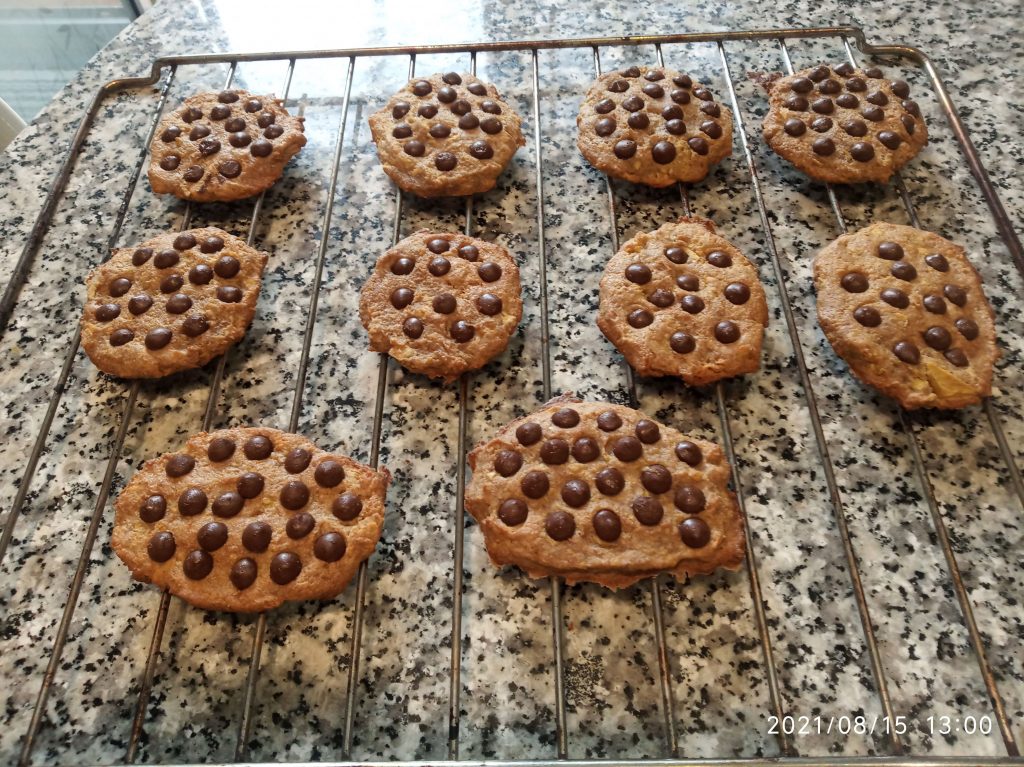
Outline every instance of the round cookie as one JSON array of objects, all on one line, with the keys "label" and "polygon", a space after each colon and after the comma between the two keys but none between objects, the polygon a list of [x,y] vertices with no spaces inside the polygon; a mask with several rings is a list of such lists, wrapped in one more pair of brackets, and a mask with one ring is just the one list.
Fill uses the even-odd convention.
[{"label": "round cookie", "polygon": [[505,349],[522,316],[519,274],[514,258],[501,245],[454,233],[436,233],[422,230],[403,240],[380,257],[360,296],[360,318],[369,335],[371,350],[387,353],[410,371],[450,381],[467,371],[478,369]]},{"label": "round cookie", "polygon": [[773,150],[812,178],[831,183],[885,182],[927,144],[927,130],[918,104],[909,98],[911,90],[905,81],[887,79],[877,67],[858,69],[845,63],[831,69],[823,64],[768,82],[770,107],[763,123],[763,134]]},{"label": "round cookie", "polygon": [[81,321],[82,346],[95,365],[105,373],[126,378],[155,378],[201,366],[222,354],[243,337],[254,316],[267,254],[249,247],[243,240],[213,227],[160,235],[134,247],[116,249],[110,259],[92,271],[86,279],[87,297]]},{"label": "round cookie", "polygon": [[640,233],[625,243],[607,264],[600,284],[598,326],[640,376],[678,376],[694,387],[759,369],[763,332],[768,320],[767,305],[756,267],[723,237],[717,235],[712,222],[698,218],[684,218],[649,233]]},{"label": "round cookie", "polygon": [[720,448],[712,443],[690,439],[632,409],[606,403],[581,401],[565,394],[534,413],[504,426],[493,439],[477,446],[468,457],[474,475],[466,491],[466,508],[481,527],[488,553],[495,565],[516,564],[534,578],[558,575],[570,583],[588,581],[619,589],[663,571],[678,576],[709,573],[720,567],[736,570],[743,560],[745,545],[743,523],[733,494],[728,490],[729,467]]},{"label": "round cookie", "polygon": [[267,428],[237,428],[193,435],[181,450],[146,462],[117,498],[112,546],[139,581],[154,583],[200,608],[238,612],[269,610],[287,600],[330,599],[342,591],[375,547],[383,527],[384,501],[390,476],[386,469],[375,471],[345,456],[322,451],[304,437]]},{"label": "round cookie", "polygon": [[581,106],[577,120],[579,149],[591,165],[611,176],[656,187],[664,187],[679,182],[695,182],[705,178],[711,166],[732,153],[732,122],[730,110],[714,100],[711,91],[685,74],[662,67],[633,66],[627,69],[602,75],[590,87]]},{"label": "round cookie", "polygon": [[501,97],[496,87],[470,74],[450,72],[412,79],[389,100],[385,106],[369,117],[369,123],[380,160],[387,175],[403,190],[426,198],[470,195],[490,190],[519,147],[525,145],[519,116]]},{"label": "round cookie", "polygon": [[963,248],[932,233],[901,225],[878,223],[838,238],[820,252],[813,263],[819,321],[830,343],[859,379],[898,400],[905,409],[925,407],[952,409],[974,404],[990,394],[994,362],[1000,356],[995,341],[993,312],[985,296],[980,277],[967,258]]},{"label": "round cookie", "polygon": [[189,98],[177,109],[163,118],[157,128],[150,147],[151,159],[148,175],[153,191],[199,202],[239,200],[257,194],[271,187],[281,175],[286,164],[306,144],[302,117],[292,117],[273,96],[258,96],[243,90],[202,93]]}]

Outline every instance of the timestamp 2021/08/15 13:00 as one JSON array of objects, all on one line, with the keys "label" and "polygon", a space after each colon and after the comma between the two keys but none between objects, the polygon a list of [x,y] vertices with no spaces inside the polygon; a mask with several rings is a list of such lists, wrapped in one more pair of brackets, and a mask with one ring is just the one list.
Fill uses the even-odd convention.
[{"label": "timestamp 2021/08/15 13:00", "polygon": [[[768,717],[768,734],[805,735],[830,734],[886,735],[892,733],[899,735],[905,734],[914,723],[905,716],[888,717],[884,716],[846,715],[833,716],[823,715]],[[944,736],[953,735],[989,735],[995,727],[991,715],[968,715],[953,716],[929,716],[918,720],[920,729],[932,735]]]}]

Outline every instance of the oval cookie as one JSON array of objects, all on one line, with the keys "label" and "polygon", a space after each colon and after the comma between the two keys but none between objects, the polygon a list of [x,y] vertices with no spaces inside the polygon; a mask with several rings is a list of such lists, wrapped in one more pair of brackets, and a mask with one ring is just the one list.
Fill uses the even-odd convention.
[{"label": "oval cookie", "polygon": [[91,272],[86,281],[87,296],[81,323],[83,348],[96,366],[105,373],[126,378],[154,378],[201,366],[223,353],[243,337],[254,316],[267,254],[247,246],[243,240],[213,227],[160,235],[134,247],[116,249],[110,259]]},{"label": "oval cookie", "polygon": [[237,200],[257,194],[271,187],[281,175],[286,164],[306,143],[302,118],[291,116],[274,96],[260,96],[238,89],[204,93],[190,97],[177,109],[162,119],[151,143],[151,161],[148,174],[153,191],[199,202]]},{"label": "oval cookie", "polygon": [[345,456],[322,451],[304,437],[267,428],[237,428],[193,435],[181,450],[146,462],[117,498],[112,545],[137,580],[154,583],[198,607],[238,612],[263,611],[289,600],[329,599],[341,592],[376,545],[382,531],[385,493],[391,477],[385,469],[375,471]]},{"label": "oval cookie", "polygon": [[360,318],[369,335],[371,350],[387,353],[410,371],[451,381],[467,370],[476,370],[503,351],[522,316],[519,274],[514,258],[501,245],[453,233],[436,233],[422,230],[403,240],[380,257],[360,296]]},{"label": "oval cookie", "polygon": [[927,130],[918,104],[910,98],[910,88],[903,80],[888,80],[877,67],[858,69],[845,63],[831,69],[823,64],[769,82],[769,110],[763,122],[763,134],[774,151],[813,178],[826,182],[847,183],[870,181],[885,182],[927,144]]},{"label": "oval cookie", "polygon": [[476,447],[468,457],[474,475],[466,491],[466,507],[479,524],[494,565],[516,564],[534,578],[557,575],[569,582],[590,581],[619,589],[663,571],[679,576],[709,573],[719,567],[735,569],[742,563],[745,547],[743,523],[733,494],[728,489],[729,468],[721,450],[712,443],[688,438],[630,408],[598,402],[584,402],[567,395],[552,400],[543,408],[502,428],[494,438]]},{"label": "oval cookie", "polygon": [[732,153],[732,121],[730,111],[715,100],[710,90],[685,74],[661,67],[634,66],[626,69],[601,75],[590,87],[581,106],[577,120],[579,149],[591,165],[611,176],[662,188],[677,182],[695,182],[704,178],[712,165]]},{"label": "oval cookie", "polygon": [[990,394],[994,363],[999,355],[995,342],[993,313],[983,291],[981,279],[961,247],[937,235],[906,226],[879,223],[840,237],[821,251],[813,262],[819,321],[831,345],[859,379],[898,400],[904,408],[957,408],[976,403]]},{"label": "oval cookie", "polygon": [[450,72],[415,78],[393,96],[385,106],[369,117],[369,123],[380,161],[386,173],[402,190],[426,197],[469,195],[490,190],[518,148],[526,143],[520,129],[521,119],[501,97],[496,87],[470,74]]},{"label": "oval cookie", "polygon": [[600,285],[600,301],[597,325],[641,376],[678,376],[691,385],[700,385],[758,370],[764,329],[768,318],[765,295],[755,266],[724,238],[716,234],[711,222],[694,217],[666,224],[651,233],[640,233],[625,243],[607,264]]}]

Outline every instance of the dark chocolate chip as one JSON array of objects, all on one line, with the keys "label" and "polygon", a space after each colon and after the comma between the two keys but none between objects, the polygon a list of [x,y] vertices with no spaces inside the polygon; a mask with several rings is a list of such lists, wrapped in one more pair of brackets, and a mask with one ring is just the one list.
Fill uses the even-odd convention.
[{"label": "dark chocolate chip", "polygon": [[411,126],[405,123],[400,123],[395,125],[392,131],[392,135],[394,138],[403,139],[408,138],[412,135],[413,131]]},{"label": "dark chocolate chip", "polygon": [[263,103],[258,99],[250,99],[246,101],[244,108],[245,113],[254,113],[260,111],[263,107]]},{"label": "dark chocolate chip", "polygon": [[453,153],[444,151],[445,152],[438,152],[434,158],[434,163],[438,170],[445,171],[451,171],[457,166],[457,158]]},{"label": "dark chocolate chip", "polygon": [[877,250],[878,256],[884,259],[896,261],[902,259],[904,255],[904,251],[900,245],[893,242],[886,241],[879,244]]},{"label": "dark chocolate chip", "polygon": [[326,562],[334,562],[340,560],[344,555],[346,551],[346,542],[344,536],[336,532],[329,532],[320,536],[316,541],[314,545],[314,555],[319,559]]},{"label": "dark chocolate chip", "polygon": [[274,447],[273,443],[268,437],[261,435],[254,435],[244,444],[243,451],[246,457],[251,460],[263,460],[269,457],[273,451]]},{"label": "dark chocolate chip", "polygon": [[857,272],[850,272],[841,277],[841,285],[847,291],[853,293],[861,293],[867,290],[869,284],[867,278],[864,274]]},{"label": "dark chocolate chip", "polygon": [[155,533],[150,539],[147,545],[147,553],[151,560],[160,563],[165,562],[172,558],[176,550],[176,544],[173,534],[169,532],[164,531]]},{"label": "dark chocolate chip", "polygon": [[117,347],[125,345],[134,338],[134,333],[130,329],[124,328],[116,330],[110,335],[109,340],[111,346]]},{"label": "dark chocolate chip", "polygon": [[640,458],[643,453],[643,446],[638,438],[631,436],[625,436],[616,440],[612,449],[613,454],[620,460],[624,462],[631,462]]},{"label": "dark chocolate chip", "polygon": [[692,80],[690,76],[684,73],[673,77],[673,83],[682,88],[688,88],[692,87]]},{"label": "dark chocolate chip", "polygon": [[595,111],[600,114],[607,114],[614,110],[615,106],[615,102],[607,98],[600,101],[595,104]]},{"label": "dark chocolate chip", "polygon": [[230,572],[229,577],[233,585],[240,591],[245,590],[255,582],[257,575],[257,563],[252,559],[247,557],[237,560],[234,564]]},{"label": "dark chocolate chip", "polygon": [[166,512],[166,499],[161,495],[157,494],[148,497],[142,504],[139,509],[139,515],[142,520],[147,523],[155,523],[164,517]]},{"label": "dark chocolate chip", "polygon": [[250,153],[255,157],[267,157],[273,152],[273,145],[268,141],[264,139],[259,139],[251,144],[250,149]]},{"label": "dark chocolate chip", "polygon": [[419,80],[413,84],[412,89],[413,93],[418,96],[425,96],[432,92],[432,85],[427,80]]},{"label": "dark chocolate chip", "polygon": [[941,253],[934,253],[926,256],[924,260],[931,268],[941,272],[947,272],[949,269],[949,264],[946,258]]},{"label": "dark chocolate chip", "polygon": [[860,102],[858,98],[852,94],[848,93],[844,93],[836,98],[836,105],[843,108],[854,109],[858,107]]},{"label": "dark chocolate chip", "polygon": [[528,515],[528,508],[526,503],[518,499],[505,499],[498,508],[498,517],[506,526],[513,527],[523,524],[526,520]]},{"label": "dark chocolate chip", "polygon": [[395,309],[402,309],[409,305],[414,300],[414,292],[408,288],[398,288],[393,291],[390,297],[390,302]]},{"label": "dark chocolate chip", "polygon": [[866,119],[873,122],[880,122],[884,117],[884,112],[881,107],[873,106],[868,106],[861,109],[860,114]]},{"label": "dark chocolate chip", "polygon": [[678,331],[673,333],[669,340],[670,348],[675,352],[681,354],[686,354],[694,351],[696,345],[695,340],[690,334],[682,331]]},{"label": "dark chocolate chip", "polygon": [[649,70],[644,74],[644,78],[650,82],[655,82],[664,79],[664,74],[659,70]]},{"label": "dark chocolate chip", "polygon": [[415,317],[408,317],[403,324],[403,331],[406,336],[414,340],[420,338],[424,330],[424,326],[421,320]]},{"label": "dark chocolate chip", "polygon": [[170,342],[172,338],[172,332],[169,328],[160,327],[152,329],[148,332],[145,338],[145,344],[148,349],[153,350],[157,350],[166,347]]},{"label": "dark chocolate chip", "polygon": [[468,261],[473,262],[477,261],[479,254],[478,247],[468,244],[458,248],[458,252],[459,256]]},{"label": "dark chocolate chip", "polygon": [[666,122],[665,129],[670,135],[683,135],[686,131],[685,123],[679,119],[673,119]]},{"label": "dark chocolate chip", "polygon": [[835,94],[840,92],[841,86],[839,82],[833,79],[828,79],[818,85],[818,89],[820,93],[827,94]]},{"label": "dark chocolate chip", "polygon": [[923,297],[922,303],[925,309],[931,313],[940,314],[945,314],[947,308],[944,300],[941,296],[934,294],[929,294]]},{"label": "dark chocolate chip", "polygon": [[573,508],[578,508],[586,504],[590,499],[590,490],[589,486],[585,481],[578,479],[570,479],[564,483],[561,492],[561,497],[564,503]]},{"label": "dark chocolate chip", "polygon": [[498,115],[502,113],[500,106],[495,102],[490,100],[486,100],[481,103],[480,108],[484,112],[490,114]]},{"label": "dark chocolate chip", "polygon": [[694,514],[699,513],[705,509],[706,505],[706,500],[704,494],[698,487],[687,484],[683,484],[677,487],[674,496],[674,503],[677,508],[686,513]]},{"label": "dark chocolate chip", "polygon": [[674,303],[675,299],[674,295],[671,291],[659,288],[647,295],[647,301],[652,304],[660,308],[666,308]]},{"label": "dark chocolate chip", "polygon": [[707,262],[712,265],[719,268],[729,268],[732,264],[732,260],[728,253],[716,250],[707,254],[706,259]]},{"label": "dark chocolate chip", "polygon": [[460,116],[458,124],[460,129],[465,130],[472,130],[479,127],[480,121],[476,115],[471,113]]},{"label": "dark chocolate chip", "polygon": [[160,283],[160,289],[162,293],[166,294],[175,292],[183,286],[184,282],[183,278],[177,274],[166,276]]},{"label": "dark chocolate chip", "polygon": [[900,119],[905,129],[909,135],[913,135],[915,131],[916,125],[912,116],[906,115],[902,115]]},{"label": "dark chocolate chip", "polygon": [[596,441],[588,437],[581,437],[574,442],[571,452],[574,459],[579,462],[583,463],[587,463],[597,459],[600,455],[600,447]]},{"label": "dark chocolate chip", "polygon": [[886,106],[889,100],[884,92],[876,90],[867,94],[865,98],[870,104],[880,107]]},{"label": "dark chocolate chip", "polygon": [[339,462],[332,459],[326,459],[319,463],[314,472],[314,478],[317,484],[322,487],[329,488],[335,487],[343,481],[345,477],[345,472],[343,466]]},{"label": "dark chocolate chip", "polygon": [[636,263],[628,265],[624,272],[626,279],[636,284],[643,285],[650,281],[652,274],[650,268],[644,264],[640,263]]},{"label": "dark chocolate chip", "polygon": [[650,83],[643,86],[642,91],[648,96],[655,99],[659,99],[663,97],[665,92],[663,87],[655,83]]},{"label": "dark chocolate chip", "polygon": [[878,327],[881,323],[881,315],[875,308],[868,306],[861,306],[854,310],[853,315],[856,320],[862,325],[866,327]]},{"label": "dark chocolate chip", "polygon": [[911,281],[916,278],[917,272],[915,268],[912,264],[902,261],[897,261],[892,264],[890,272],[896,278],[906,281]]},{"label": "dark chocolate chip", "polygon": [[689,103],[691,99],[689,92],[681,89],[675,89],[671,91],[670,96],[671,100],[676,104],[684,105]]},{"label": "dark chocolate chip", "polygon": [[966,367],[968,364],[968,359],[962,350],[954,348],[947,350],[944,354],[945,358],[952,364],[957,367]]},{"label": "dark chocolate chip", "polygon": [[914,344],[906,341],[900,341],[893,347],[893,351],[897,358],[906,363],[911,364],[917,364],[920,360],[920,352]]},{"label": "dark chocolate chip", "polygon": [[866,90],[866,83],[861,77],[850,77],[846,82],[846,89],[852,92],[862,92]]},{"label": "dark chocolate chip", "polygon": [[613,542],[621,536],[621,522],[618,516],[614,511],[607,509],[602,509],[596,512],[592,520],[592,524],[597,537],[606,542]]},{"label": "dark chocolate chip", "polygon": [[683,543],[691,548],[701,548],[707,545],[710,540],[710,529],[703,519],[695,518],[688,518],[681,522],[678,526],[680,537]]},{"label": "dark chocolate chip", "polygon": [[262,112],[257,119],[257,123],[259,127],[264,129],[276,122],[276,115],[271,112]]},{"label": "dark chocolate chip", "polygon": [[545,523],[545,530],[550,537],[557,541],[562,541],[567,540],[572,537],[575,531],[575,521],[570,513],[562,511],[555,511],[548,514]]},{"label": "dark chocolate chip", "polygon": [[300,558],[294,553],[285,551],[274,555],[270,567],[270,576],[272,581],[278,585],[285,585],[295,580],[300,574],[302,567]]},{"label": "dark chocolate chip", "polygon": [[469,147],[469,151],[470,155],[477,159],[484,160],[492,158],[494,155],[493,147],[485,140],[478,140],[471,143]]},{"label": "dark chocolate chip", "polygon": [[649,326],[653,321],[654,317],[647,309],[635,309],[627,315],[627,322],[633,327],[639,329]]},{"label": "dark chocolate chip", "polygon": [[216,291],[216,296],[221,302],[228,303],[237,303],[241,301],[242,297],[242,292],[240,288],[233,286],[219,286]]},{"label": "dark chocolate chip", "polygon": [[207,284],[212,280],[213,274],[213,270],[208,266],[204,264],[196,264],[189,272],[189,281],[194,284],[201,285]]},{"label": "dark chocolate chip", "polygon": [[500,314],[502,310],[502,302],[501,298],[491,293],[485,293],[476,298],[476,306],[481,313],[487,316],[494,316]]},{"label": "dark chocolate chip", "polygon": [[191,308],[193,302],[191,298],[182,293],[177,293],[170,298],[166,303],[165,307],[167,312],[171,314],[183,314]]},{"label": "dark chocolate chip", "polygon": [[470,102],[464,99],[459,99],[450,105],[449,109],[456,115],[461,116],[470,113],[472,109]]},{"label": "dark chocolate chip", "polygon": [[688,259],[688,254],[684,249],[677,247],[669,247],[664,250],[665,257],[673,263],[680,264],[686,263]]},{"label": "dark chocolate chip", "polygon": [[855,71],[853,65],[848,62],[843,62],[834,68],[834,71],[838,74],[845,77],[851,74]]},{"label": "dark chocolate chip", "polygon": [[200,166],[192,166],[184,172],[183,177],[184,180],[190,182],[198,182],[204,176],[205,170]]},{"label": "dark chocolate chip", "polygon": [[808,93],[813,89],[814,85],[811,80],[802,76],[800,76],[793,79],[790,84],[790,89],[797,93]]},{"label": "dark chocolate chip", "polygon": [[94,316],[97,321],[104,322],[108,322],[114,319],[120,315],[121,310],[119,305],[110,303],[112,304],[103,304],[97,307],[94,312]]},{"label": "dark chocolate chip", "polygon": [[709,146],[706,140],[703,137],[695,136],[688,139],[687,143],[693,152],[699,155],[707,155],[709,152]]},{"label": "dark chocolate chip", "polygon": [[216,120],[224,120],[230,116],[231,112],[230,108],[224,105],[215,105],[210,112],[211,119]]},{"label": "dark chocolate chip", "polygon": [[516,432],[517,439],[522,446],[529,446],[535,444],[542,438],[542,430],[540,426],[533,422],[526,422],[517,427]]},{"label": "dark chocolate chip", "polygon": [[638,96],[634,95],[624,100],[621,105],[626,111],[635,112],[642,110],[644,107],[644,100]]},{"label": "dark chocolate chip", "polygon": [[457,92],[452,87],[444,86],[438,90],[437,97],[440,102],[445,104],[449,104],[455,101],[457,97]]},{"label": "dark chocolate chip", "polygon": [[907,308],[909,305],[909,299],[903,291],[897,289],[887,288],[882,291],[880,295],[883,301],[897,308]]},{"label": "dark chocolate chip", "polygon": [[683,296],[680,302],[681,308],[688,313],[692,314],[696,314],[702,311],[705,307],[704,301],[699,296],[691,294]]},{"label": "dark chocolate chip", "polygon": [[400,257],[391,264],[390,271],[396,275],[407,275],[411,273],[415,265],[415,260],[405,257]]},{"label": "dark chocolate chip", "polygon": [[208,498],[203,490],[197,487],[190,487],[180,494],[177,503],[179,513],[184,516],[193,516],[202,512],[206,507],[208,502]]},{"label": "dark chocolate chip", "polygon": [[502,271],[499,265],[493,262],[488,261],[481,264],[478,268],[478,274],[483,281],[488,283],[497,281],[502,275]]},{"label": "dark chocolate chip", "polygon": [[806,132],[806,125],[802,120],[795,118],[788,118],[784,124],[784,130],[789,136],[798,137],[802,135]]},{"label": "dark chocolate chip", "polygon": [[207,449],[207,454],[210,461],[217,462],[222,462],[229,459],[234,454],[236,446],[234,441],[229,438],[218,437],[211,440]]},{"label": "dark chocolate chip", "polygon": [[163,170],[172,171],[178,167],[180,163],[180,156],[172,154],[167,156],[160,161],[160,166]]},{"label": "dark chocolate chip", "polygon": [[503,477],[510,477],[517,473],[523,464],[523,459],[520,453],[512,450],[502,450],[496,455],[493,466],[496,472]]},{"label": "dark chocolate chip", "polygon": [[185,454],[175,454],[169,458],[165,466],[165,471],[168,477],[174,478],[183,476],[191,472],[195,466],[195,460],[192,456]]},{"label": "dark chocolate chip", "polygon": [[629,84],[624,80],[619,79],[611,82],[608,86],[608,90],[612,92],[619,93],[626,92],[624,91],[628,90]]},{"label": "dark chocolate chip", "polygon": [[658,524],[662,520],[664,512],[662,506],[656,499],[649,496],[638,496],[633,498],[631,504],[631,508],[638,522],[646,526],[653,526]]},{"label": "dark chocolate chip", "polygon": [[738,325],[731,321],[725,320],[716,324],[714,331],[715,338],[720,342],[724,344],[728,344],[733,343],[739,339],[741,333]]},{"label": "dark chocolate chip", "polygon": [[902,142],[901,138],[894,132],[890,131],[882,131],[878,134],[878,138],[881,143],[888,148],[894,150],[900,146]]},{"label": "dark chocolate chip", "polygon": [[725,298],[735,305],[743,305],[750,299],[750,289],[746,284],[740,283],[731,283],[723,290]]},{"label": "dark chocolate chip", "polygon": [[[240,493],[233,491],[227,491],[219,495],[214,501],[212,507],[212,513],[216,516],[226,518],[234,517],[241,511],[244,505],[244,501],[243,497]],[[241,479],[238,484],[241,485]]]},{"label": "dark chocolate chip", "polygon": [[967,299],[966,292],[958,286],[954,285],[945,285],[943,291],[946,298],[956,305],[961,307],[965,305]]},{"label": "dark chocolate chip", "polygon": [[842,129],[850,136],[859,137],[865,136],[868,132],[866,123],[860,119],[852,118],[843,121],[841,124]]},{"label": "dark chocolate chip", "polygon": [[449,335],[458,343],[466,343],[473,339],[475,335],[475,327],[472,325],[462,320],[458,320],[449,326]]},{"label": "dark chocolate chip", "polygon": [[[462,78],[457,72],[448,72],[442,76],[442,80],[449,85],[458,85],[462,83]],[[479,83],[474,83],[469,86],[472,91],[473,85],[479,85]]]},{"label": "dark chocolate chip", "polygon": [[221,150],[221,144],[219,140],[210,138],[204,138],[199,142],[198,146],[200,154],[205,157],[215,154]]},{"label": "dark chocolate chip", "polygon": [[552,465],[559,465],[563,464],[568,460],[570,453],[570,447],[566,440],[559,438],[552,438],[543,442],[540,448],[539,455],[541,459],[545,464]]},{"label": "dark chocolate chip", "polygon": [[835,106],[831,99],[827,98],[821,98],[816,100],[810,105],[813,111],[820,114],[829,114],[833,113]]},{"label": "dark chocolate chip", "polygon": [[645,489],[655,495],[667,492],[672,487],[672,478],[671,474],[666,467],[657,464],[645,468],[641,473],[641,482]]},{"label": "dark chocolate chip", "polygon": [[597,421],[598,426],[602,431],[609,432],[619,429],[622,425],[622,421],[620,417],[616,412],[610,410],[604,411],[598,416]]},{"label": "dark chocolate chip", "polygon": [[208,522],[201,527],[197,533],[197,541],[202,549],[208,552],[212,552],[217,550],[223,546],[227,541],[228,535],[228,530],[227,526],[220,522]]},{"label": "dark chocolate chip", "polygon": [[285,529],[287,536],[292,539],[300,539],[305,537],[311,533],[316,524],[314,517],[310,514],[306,512],[302,512],[289,518],[286,524]]},{"label": "dark chocolate chip", "polygon": [[362,510],[363,505],[361,499],[355,494],[351,492],[346,492],[337,497],[332,505],[332,513],[339,519],[343,521],[351,521],[358,517]]},{"label": "dark chocolate chip", "polygon": [[418,157],[423,156],[425,152],[425,146],[423,142],[414,139],[405,143],[404,148],[405,153],[411,156]]},{"label": "dark chocolate chip", "polygon": [[215,235],[204,238],[200,243],[200,251],[207,254],[220,251],[224,246],[224,242],[222,238]]},{"label": "dark chocolate chip", "polygon": [[311,460],[311,453],[307,450],[303,448],[294,448],[287,453],[284,463],[284,467],[288,473],[295,474],[302,472],[307,468]]},{"label": "dark chocolate chip", "polygon": [[676,283],[681,289],[689,291],[695,291],[699,290],[700,283],[698,278],[692,274],[684,274],[677,276]]},{"label": "dark chocolate chip", "polygon": [[616,495],[624,489],[625,481],[623,474],[617,469],[613,467],[608,467],[599,471],[595,478],[595,485],[602,494],[612,496]]},{"label": "dark chocolate chip", "polygon": [[703,457],[700,448],[693,442],[684,440],[678,443],[675,447],[675,453],[680,460],[691,466],[698,466],[701,462]]},{"label": "dark chocolate chip", "polygon": [[[422,117],[429,119],[431,119],[436,116],[438,112],[438,108],[435,104],[422,104],[418,109],[417,114]],[[458,104],[464,104],[468,102],[461,101],[463,102],[455,102]],[[458,114],[465,114],[461,110]],[[450,107],[454,112],[454,106]]]},{"label": "dark chocolate chip", "polygon": [[166,249],[157,253],[153,260],[154,266],[159,269],[168,268],[177,264],[180,260],[180,256],[177,251],[170,249]]},{"label": "dark chocolate chip", "polygon": [[552,416],[552,423],[561,428],[570,428],[579,424],[580,420],[579,413],[575,410],[567,407],[558,409]]},{"label": "dark chocolate chip", "polygon": [[812,144],[812,149],[817,155],[826,156],[832,155],[835,151],[835,145],[831,138],[825,137],[818,137]]},{"label": "dark chocolate chip", "polygon": [[721,118],[721,110],[718,104],[714,103],[705,103],[700,106],[701,112],[711,117],[717,118]]},{"label": "dark chocolate chip", "polygon": [[535,470],[526,473],[521,480],[520,487],[524,495],[531,499],[538,499],[544,496],[549,490],[549,481],[547,475],[542,471]]},{"label": "dark chocolate chip", "polygon": [[931,326],[924,332],[923,337],[928,346],[939,351],[944,351],[949,348],[953,340],[949,331],[942,327],[938,326]]},{"label": "dark chocolate chip", "polygon": [[147,262],[152,257],[154,252],[152,248],[140,248],[135,250],[132,257],[132,263],[136,266],[141,266]]},{"label": "dark chocolate chip", "polygon": [[667,141],[658,141],[652,148],[652,157],[655,162],[659,164],[669,164],[676,158],[676,150],[675,145]]},{"label": "dark chocolate chip", "polygon": [[649,127],[650,123],[650,120],[646,112],[638,111],[630,114],[627,119],[627,124],[632,128],[639,130],[643,130]]},{"label": "dark chocolate chip", "polygon": [[272,529],[270,525],[261,521],[255,521],[247,525],[242,534],[242,542],[244,547],[248,550],[255,553],[260,553],[264,551],[268,548],[272,538]]},{"label": "dark chocolate chip", "polygon": [[616,142],[613,149],[615,155],[620,159],[629,159],[635,155],[637,147],[636,142],[626,139]]},{"label": "dark chocolate chip", "polygon": [[979,329],[977,325],[973,320],[966,318],[960,318],[955,321],[954,325],[964,338],[969,341],[975,340],[979,334]]},{"label": "dark chocolate chip", "polygon": [[806,111],[809,107],[809,102],[805,97],[797,95],[792,95],[783,103],[785,107],[793,111]]}]

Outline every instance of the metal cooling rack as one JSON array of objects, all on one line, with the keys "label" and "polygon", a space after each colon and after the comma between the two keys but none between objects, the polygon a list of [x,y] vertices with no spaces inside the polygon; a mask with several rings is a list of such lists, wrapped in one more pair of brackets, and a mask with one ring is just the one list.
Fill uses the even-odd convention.
[{"label": "metal cooling rack", "polygon": [[[786,41],[799,38],[832,39],[856,65],[854,50],[908,60],[923,68],[1016,267],[1024,274],[1024,250],[933,63],[922,50],[904,45],[871,45],[858,27],[838,27],[401,47],[160,57],[153,62],[150,76],[112,80],[97,92],[75,134],[0,301],[0,327],[5,327],[95,118],[107,98],[119,92],[164,83],[115,220],[107,250],[115,246],[178,67],[229,64],[225,89],[231,86],[239,62],[285,61],[283,97],[287,100],[296,61],[311,59],[348,59],[344,95],[294,391],[288,429],[294,431],[299,422],[339,172],[356,60],[372,57],[408,57],[410,78],[414,77],[417,54],[467,54],[474,74],[478,52],[529,52],[532,65],[533,152],[536,165],[537,220],[542,381],[544,401],[552,397],[546,262],[540,84],[540,52],[551,49],[590,48],[596,75],[601,73],[600,48],[615,46],[654,46],[659,65],[665,66],[662,44],[713,43],[716,47],[776,283],[825,478],[868,653],[876,693],[884,716],[895,716],[844,506],[800,339],[789,292],[730,68],[727,44],[775,40],[787,71],[793,70]],[[648,580],[659,666],[666,758],[650,760],[568,760],[561,582],[550,578],[555,750],[551,760],[459,761],[465,478],[468,392],[473,379],[467,374],[459,380],[457,495],[455,500],[454,589],[452,618],[447,761],[387,762],[405,765],[514,765],[519,767],[617,765],[664,767],[671,765],[833,765],[837,766],[1024,764],[985,647],[936,498],[925,469],[918,435],[902,410],[898,418],[909,442],[916,479],[926,501],[1007,757],[912,757],[897,734],[887,736],[888,757],[800,757],[793,739],[779,729],[780,758],[683,760],[664,628],[660,579]],[[51,643],[48,666],[39,686],[30,724],[23,737],[19,765],[30,763],[81,591],[140,388],[138,380],[128,386],[118,425],[61,620]],[[6,556],[80,345],[77,330],[70,344],[0,539],[0,561]],[[384,764],[350,761],[358,698],[367,567],[364,561],[357,578],[340,764]],[[746,567],[772,713],[781,718],[785,713],[765,611],[757,560],[748,523]],[[172,596],[164,590],[157,613],[123,763],[135,763]],[[267,624],[274,614],[262,613],[256,624],[234,754],[236,761],[246,761]],[[746,513],[725,393],[721,382],[713,388],[721,440],[730,463],[741,510]],[[983,409],[1016,495],[1024,504],[1024,486],[995,407],[986,399]],[[379,357],[369,464],[376,468],[380,456],[383,413],[388,394],[388,356]],[[211,427],[228,354],[219,359],[210,385],[202,429]],[[605,177],[612,224],[610,254],[618,249],[617,204],[612,182]],[[913,225],[919,224],[911,196],[898,174],[894,183]],[[825,187],[839,232],[846,232],[846,221],[833,189]],[[392,243],[401,237],[403,194],[395,194]],[[251,246],[264,201],[262,194],[253,205],[247,239]],[[630,405],[639,405],[632,371],[626,367]],[[473,198],[465,201],[465,233],[472,234]],[[690,213],[687,188],[679,184],[680,211]],[[189,227],[193,207],[187,205],[181,229]]]}]

